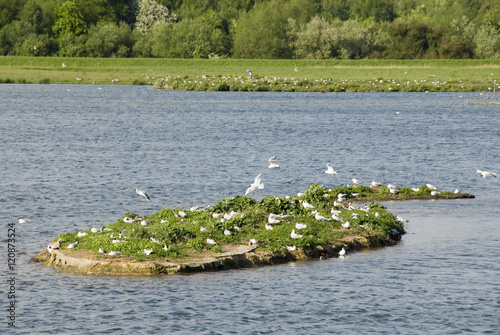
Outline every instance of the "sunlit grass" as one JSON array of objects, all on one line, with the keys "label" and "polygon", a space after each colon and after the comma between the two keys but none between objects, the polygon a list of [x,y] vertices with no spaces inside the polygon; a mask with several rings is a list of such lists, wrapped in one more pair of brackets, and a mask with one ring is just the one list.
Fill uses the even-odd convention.
[{"label": "sunlit grass", "polygon": [[[195,80],[202,77],[247,79],[247,69],[253,70],[254,78],[280,78],[279,84],[266,86],[250,81],[250,87],[236,87],[232,90],[305,91],[476,91],[486,91],[493,86],[495,78],[500,76],[500,60],[256,60],[224,59],[172,59],[142,58],[82,58],[1,56],[0,61],[0,82],[21,83],[79,84],[119,85],[123,84],[152,85],[158,80],[166,78],[186,77]],[[180,89],[215,89],[211,86],[179,86]],[[285,78],[302,84],[283,87]],[[329,81],[320,85],[315,81]]]}]

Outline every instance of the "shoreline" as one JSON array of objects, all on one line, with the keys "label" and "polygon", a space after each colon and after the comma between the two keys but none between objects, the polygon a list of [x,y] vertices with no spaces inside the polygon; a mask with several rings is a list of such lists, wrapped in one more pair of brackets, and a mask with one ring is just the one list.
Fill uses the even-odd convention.
[{"label": "shoreline", "polygon": [[135,261],[129,257],[115,256],[106,256],[99,259],[89,251],[82,250],[76,255],[69,255],[63,252],[55,250],[50,254],[46,248],[31,260],[35,262],[45,262],[45,266],[64,272],[91,275],[136,276],[181,275],[237,269],[250,268],[283,264],[291,262],[330,258],[344,257],[337,254],[343,248],[349,253],[364,249],[374,249],[382,247],[396,245],[401,238],[399,234],[385,237],[371,236],[346,236],[335,244],[323,245],[312,248],[291,251],[287,250],[276,252],[265,250],[259,250],[258,246],[252,245],[222,246],[223,253],[206,253],[182,260],[154,259],[146,261]]}]

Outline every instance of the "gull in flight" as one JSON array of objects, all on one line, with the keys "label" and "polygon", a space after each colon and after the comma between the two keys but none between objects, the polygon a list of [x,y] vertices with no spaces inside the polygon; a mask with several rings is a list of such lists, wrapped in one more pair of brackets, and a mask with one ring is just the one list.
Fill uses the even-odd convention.
[{"label": "gull in flight", "polygon": [[[137,192],[136,193],[140,195],[150,202],[151,201],[149,195],[145,192],[137,188],[135,188],[133,189]],[[127,190],[130,189],[129,187]]]},{"label": "gull in flight", "polygon": [[328,174],[335,176],[337,173],[333,168],[330,163],[327,163],[327,171],[326,169],[325,173]]},{"label": "gull in flight", "polygon": [[32,218],[25,218],[19,217],[18,220],[19,223],[22,224],[26,223],[32,220],[30,219]]},{"label": "gull in flight", "polygon": [[496,178],[498,174],[493,172],[488,171],[484,171],[477,169],[476,173],[477,172],[482,178],[490,177],[494,177]]},{"label": "gull in flight", "polygon": [[293,239],[297,239],[302,237],[303,235],[295,233],[295,232],[294,228],[291,233],[291,238]]},{"label": "gull in flight", "polygon": [[276,160],[276,156],[274,156],[269,158],[269,164],[268,169],[270,169],[279,168],[279,166],[281,165],[277,164]]},{"label": "gull in flight", "polygon": [[261,189],[265,188],[264,187],[264,185],[261,181],[262,179],[262,173],[255,178],[254,183],[250,184],[250,185],[245,194],[245,196],[252,192],[253,191],[258,188]]}]

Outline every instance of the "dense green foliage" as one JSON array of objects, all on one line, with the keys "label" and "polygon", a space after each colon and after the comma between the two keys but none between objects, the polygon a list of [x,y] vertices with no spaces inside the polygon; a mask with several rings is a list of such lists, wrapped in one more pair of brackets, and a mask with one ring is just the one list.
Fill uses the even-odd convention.
[{"label": "dense green foliage", "polygon": [[13,0],[0,0],[0,55],[90,57],[245,58],[276,59],[358,59],[369,58],[373,59],[500,58],[500,0],[248,0]]}]

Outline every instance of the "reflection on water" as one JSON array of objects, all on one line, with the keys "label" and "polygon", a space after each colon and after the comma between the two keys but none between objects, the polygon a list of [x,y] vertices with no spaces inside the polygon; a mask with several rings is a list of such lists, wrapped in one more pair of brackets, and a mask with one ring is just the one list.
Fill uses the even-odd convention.
[{"label": "reflection on water", "polygon": [[[2,145],[0,212],[5,223],[16,222],[18,216],[34,218],[28,225],[18,225],[18,333],[200,333],[204,334],[349,333],[417,334],[424,333],[499,333],[499,239],[500,196],[498,179],[479,179],[475,169],[500,170],[498,143],[500,124],[497,113],[488,106],[470,106],[456,94],[384,93],[313,94],[156,91],[149,87],[105,87],[69,85],[0,85],[1,109],[0,137]],[[213,204],[224,198],[241,194],[261,171],[266,188],[251,194],[257,199],[270,195],[290,195],[304,190],[312,183],[338,187],[356,178],[368,185],[372,180],[404,186],[431,183],[444,190],[459,190],[477,195],[473,200],[386,202],[388,209],[408,219],[407,232],[399,246],[349,254],[344,258],[288,264],[270,267],[171,277],[135,278],[95,277],[61,273],[28,261],[61,232],[83,230],[115,220],[129,210],[145,216],[167,207]],[[149,204],[127,187],[143,188],[152,198]],[[281,169],[266,170],[268,157],[277,155]],[[339,173],[334,179],[323,173],[329,161]]]}]

